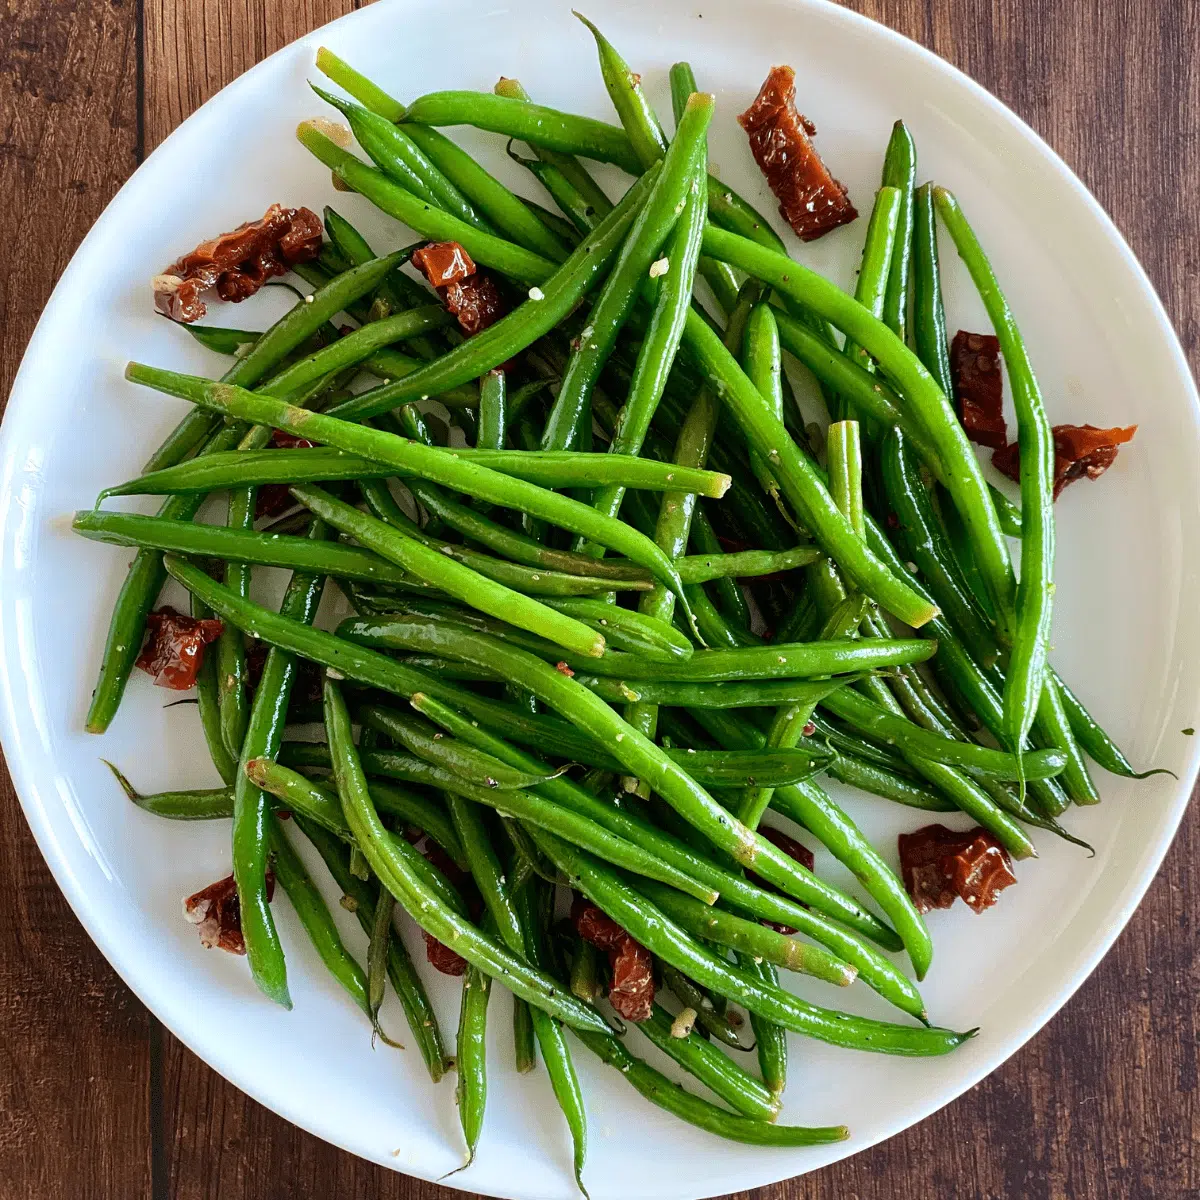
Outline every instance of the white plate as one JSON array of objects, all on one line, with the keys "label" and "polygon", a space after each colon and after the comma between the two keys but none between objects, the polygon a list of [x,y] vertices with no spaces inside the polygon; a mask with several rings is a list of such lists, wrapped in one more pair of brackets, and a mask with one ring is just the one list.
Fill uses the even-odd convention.
[{"label": "white plate", "polygon": [[[724,1143],[665,1117],[579,1048],[592,1132],[587,1179],[592,1196],[697,1197],[751,1188],[824,1165],[900,1131],[975,1084],[1042,1026],[1097,964],[1139,901],[1172,838],[1197,767],[1195,743],[1179,732],[1197,723],[1200,645],[1191,615],[1197,590],[1197,398],[1177,341],[1147,280],[1118,233],[1063,163],[1004,107],[946,64],[880,26],[823,3],[595,0],[589,11],[641,72],[659,109],[667,109],[666,67],[684,57],[720,99],[711,160],[767,211],[774,211],[734,121],[773,62],[796,66],[802,107],[819,125],[821,152],[863,210],[869,206],[890,124],[901,115],[914,131],[925,176],[952,185],[990,250],[1023,328],[1055,421],[1141,425],[1136,440],[1102,481],[1074,486],[1060,502],[1055,662],[1138,763],[1168,766],[1180,775],[1135,783],[1103,776],[1104,805],[1067,818],[1096,848],[1096,857],[1040,836],[1041,861],[1019,865],[1020,884],[982,919],[960,907],[931,915],[937,961],[923,991],[938,1022],[982,1032],[952,1057],[899,1061],[796,1041],[785,1122],[851,1124],[853,1140],[823,1149],[763,1150]],[[360,1016],[323,973],[284,902],[275,906],[289,954],[295,1010],[287,1015],[257,994],[240,959],[204,951],[180,915],[179,898],[228,870],[227,826],[173,826],[131,808],[98,759],[112,758],[146,789],[214,782],[192,708],[164,709],[167,697],[138,672],[112,731],[99,740],[80,732],[109,611],[130,555],[70,536],[64,522],[106,484],[131,476],[178,417],[182,406],[122,382],[125,359],[217,372],[219,362],[151,311],[148,279],[196,240],[260,214],[270,202],[337,205],[384,247],[407,239],[358,198],[333,192],[329,177],[291,137],[296,121],[323,109],[305,88],[315,48],[324,42],[403,98],[442,87],[489,87],[500,73],[519,76],[539,100],[609,117],[590,38],[560,0],[482,6],[463,0],[398,0],[361,10],[273,56],[220,93],[178,129],[135,174],[90,232],[49,303],[26,355],[4,422],[0,468],[0,704],[6,758],[41,849],[89,934],[146,1004],[196,1053],[258,1100],[323,1138],[390,1167],[434,1179],[461,1162],[452,1080],[431,1087],[414,1053],[372,1052]],[[572,1196],[567,1139],[542,1072],[519,1078],[511,1069],[506,1003],[494,1001],[490,1107],[477,1165],[449,1182],[484,1193],[528,1197]],[[863,231],[862,221],[796,253],[850,286]],[[845,803],[883,848],[922,816],[855,794]],[[946,251],[951,329],[987,327],[956,259]],[[214,321],[262,327],[269,298],[213,313]],[[438,977],[431,985],[446,1031],[453,1038],[457,985]],[[471,138],[497,170],[513,178],[497,139]],[[857,987],[844,1003],[887,1017],[871,993]]]}]

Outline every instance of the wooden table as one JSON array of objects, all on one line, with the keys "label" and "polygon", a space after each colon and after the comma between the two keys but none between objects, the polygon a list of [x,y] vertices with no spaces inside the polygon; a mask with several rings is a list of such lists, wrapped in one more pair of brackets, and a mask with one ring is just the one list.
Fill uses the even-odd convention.
[{"label": "wooden table", "polygon": [[[368,1196],[430,1199],[442,1190],[356,1160],[293,1127],[251,1101],[183,1049],[127,990],[82,931],[36,850],[7,777],[0,773],[0,1200],[164,1200]],[[1200,1195],[1197,1015],[1200,813],[1193,809],[1147,898],[1109,956],[1052,1025],[972,1092],[917,1127],[856,1158],[755,1196],[888,1200],[898,1197],[1153,1197],[1157,1200]],[[272,50],[359,5],[352,0],[8,0],[0,40],[0,395],[6,395],[38,314],[80,239],[136,165],[199,104]],[[1122,228],[1166,302],[1194,368],[1200,360],[1200,73],[1193,54],[1200,41],[1200,0],[855,0],[851,6],[906,33],[961,67],[1027,119],[1079,174]]]}]

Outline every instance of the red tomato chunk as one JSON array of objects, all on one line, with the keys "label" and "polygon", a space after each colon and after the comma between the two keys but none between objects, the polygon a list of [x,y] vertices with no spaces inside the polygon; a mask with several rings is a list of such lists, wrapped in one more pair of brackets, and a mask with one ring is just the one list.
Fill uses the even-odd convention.
[{"label": "red tomato chunk", "polygon": [[224,629],[220,619],[197,620],[167,606],[147,616],[148,636],[135,665],[153,676],[156,685],[176,690],[187,690],[193,686],[203,661],[204,647],[218,639]]}]

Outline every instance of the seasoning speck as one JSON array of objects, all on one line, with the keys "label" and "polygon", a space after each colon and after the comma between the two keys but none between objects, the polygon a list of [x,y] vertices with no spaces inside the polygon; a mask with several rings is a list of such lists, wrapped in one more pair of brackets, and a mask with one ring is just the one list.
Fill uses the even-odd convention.
[{"label": "seasoning speck", "polygon": [[536,301],[540,301],[544,299],[544,293],[539,287],[535,286],[530,288],[528,293],[529,299]]}]

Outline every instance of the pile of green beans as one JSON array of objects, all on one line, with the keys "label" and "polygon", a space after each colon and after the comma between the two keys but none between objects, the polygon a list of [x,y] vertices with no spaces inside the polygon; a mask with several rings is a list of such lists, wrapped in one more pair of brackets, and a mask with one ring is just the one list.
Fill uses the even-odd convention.
[{"label": "pile of green beans", "polygon": [[[296,137],[354,195],[421,239],[379,254],[341,213],[326,209],[322,253],[296,271],[315,290],[264,332],[189,326],[206,350],[230,359],[217,380],[132,362],[126,376],[188,409],[140,475],[109,487],[72,521],[78,535],[137,551],[115,607],[86,729],[101,735],[116,716],[156,598],[168,577],[188,591],[193,615],[223,623],[196,679],[200,723],[221,785],[143,795],[110,763],[121,790],[142,813],[174,820],[227,820],[248,968],[266,998],[292,1006],[285,951],[268,897],[272,872],[324,965],[388,1047],[378,1016],[390,983],[433,1080],[453,1068],[467,1167],[487,1129],[489,996],[497,982],[516,996],[511,1053],[520,1072],[543,1066],[571,1138],[573,1177],[584,1190],[587,1109],[565,1029],[657,1106],[715,1135],[760,1146],[815,1145],[847,1137],[847,1129],[779,1126],[791,1032],[852,1049],[916,1057],[950,1053],[973,1034],[934,1026],[915,982],[885,952],[903,952],[918,982],[932,966],[934,942],[887,849],[871,845],[854,817],[855,793],[827,794],[820,777],[907,808],[969,817],[1019,860],[1035,856],[1034,829],[1083,845],[1059,822],[1073,805],[1099,801],[1086,758],[1120,777],[1145,779],[1047,661],[1054,586],[1053,439],[1047,405],[995,266],[950,191],[919,180],[916,142],[901,120],[890,131],[852,293],[795,260],[769,220],[708,170],[707,135],[717,107],[684,62],[671,68],[673,135],[666,131],[629,63],[585,18],[616,123],[538,105],[513,78],[488,93],[446,89],[402,103],[323,47],[316,66],[343,94],[312,87],[344,119],[366,162],[323,121],[303,122]],[[987,481],[955,411],[937,237],[942,221],[999,338],[1016,410],[1021,466],[1020,507]],[[555,918],[574,895],[596,905],[651,954],[660,991],[639,1029],[710,1102],[636,1058],[605,1015],[606,957]],[[442,299],[403,268],[425,241],[456,241],[493,279],[508,311],[468,337]],[[409,921],[465,960],[454,1056],[396,926]],[[542,201],[515,192],[440,130],[460,125],[501,135]],[[799,827],[853,877],[854,891],[836,886],[780,850],[760,827],[770,810]],[[893,1023],[800,999],[780,981],[785,971],[834,989],[863,984],[903,1016]],[[815,433],[792,388],[793,364],[813,374],[832,422]],[[320,854],[331,880],[312,879],[285,831],[285,812]],[[743,1049],[733,1004],[747,1010],[756,1040],[758,1077],[720,1047]],[[338,896],[365,931],[360,952],[345,944],[329,913]],[[634,178],[614,203],[585,163],[613,164]],[[277,608],[256,601],[264,567],[292,572]],[[270,522],[255,521],[255,494],[271,486],[292,506]],[[103,507],[126,496],[166,497],[155,517]],[[320,710],[295,685],[310,664],[323,670]],[[248,647],[267,646],[261,678],[249,688]],[[199,518],[212,495],[226,496],[218,523]],[[312,444],[270,449],[274,429]]]}]

